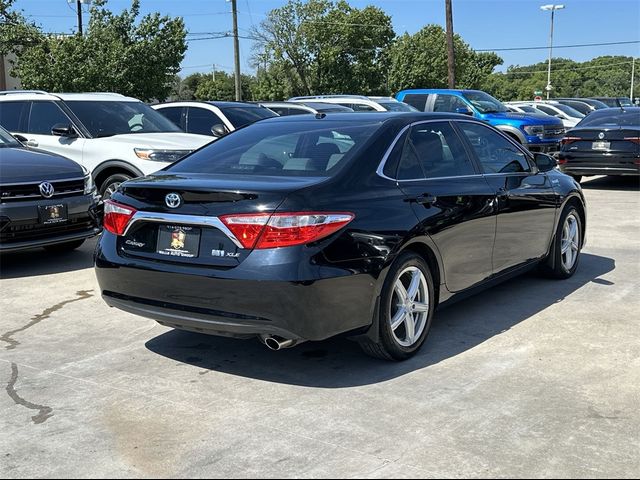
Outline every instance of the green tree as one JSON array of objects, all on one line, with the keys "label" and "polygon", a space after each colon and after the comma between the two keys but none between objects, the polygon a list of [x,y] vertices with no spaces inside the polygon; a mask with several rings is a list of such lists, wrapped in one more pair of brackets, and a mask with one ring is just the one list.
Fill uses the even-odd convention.
[{"label": "green tree", "polygon": [[[392,91],[397,91],[408,88],[447,88],[447,58],[446,35],[445,31],[440,25],[429,25],[413,35],[405,34],[399,37],[389,51],[390,61],[389,83]],[[466,44],[459,35],[454,35],[456,88],[479,88],[496,66],[503,63],[501,58],[494,53],[477,53]]]},{"label": "green tree", "polygon": [[[215,80],[210,76],[205,76],[198,84],[195,94],[195,99],[199,100],[214,101],[235,101],[235,89],[234,76],[223,72],[216,72]],[[250,100],[252,97],[252,90],[253,78],[246,75],[241,75],[241,82],[242,96],[244,100]]]},{"label": "green tree", "polygon": [[26,46],[30,46],[40,43],[44,38],[41,32],[33,23],[27,22],[23,15],[19,12],[14,10],[13,6],[16,0],[0,0],[0,54],[14,53]]},{"label": "green tree", "polygon": [[[570,59],[556,58],[552,59],[552,73],[551,82],[554,88],[550,97],[625,96],[629,94],[632,64],[632,58],[621,56],[601,56],[585,62],[576,62]],[[547,62],[542,62],[526,66],[510,66],[505,73],[494,73],[487,78],[483,86],[489,93],[505,101],[514,100],[532,100],[535,91],[543,91],[547,83]]]},{"label": "green tree", "polygon": [[267,98],[280,98],[292,95],[301,95],[343,93],[360,93],[364,94],[383,93],[387,91],[385,52],[395,36],[390,17],[377,7],[370,6],[360,9],[352,7],[344,0],[335,2],[328,0],[290,0],[287,4],[270,12],[265,20],[252,33],[257,39],[253,59],[254,66],[258,68],[258,91]]},{"label": "green tree", "polygon": [[42,89],[52,91],[112,91],[146,100],[164,100],[170,93],[186,49],[186,34],[183,19],[172,18],[155,13],[140,18],[140,0],[132,0],[130,9],[116,15],[106,8],[107,0],[94,0],[87,32],[84,36],[45,36],[41,41],[31,45],[26,45],[18,51],[14,73],[19,76],[25,88]]}]

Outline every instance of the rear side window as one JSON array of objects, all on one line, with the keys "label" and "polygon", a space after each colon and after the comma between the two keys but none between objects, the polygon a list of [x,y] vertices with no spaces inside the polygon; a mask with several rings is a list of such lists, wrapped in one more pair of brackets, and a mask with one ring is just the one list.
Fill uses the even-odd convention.
[{"label": "rear side window", "polygon": [[24,130],[24,119],[28,111],[29,102],[0,102],[0,126],[11,132],[20,132]]},{"label": "rear side window", "polygon": [[375,108],[369,105],[363,104],[359,104],[355,103],[351,105],[351,107],[354,111],[355,112],[375,112],[376,110]]},{"label": "rear side window", "polygon": [[218,115],[211,111],[203,108],[189,107],[187,115],[186,132],[189,133],[205,135],[212,135],[212,126],[219,124],[225,125]]},{"label": "rear side window", "polygon": [[430,122],[422,124],[414,125],[411,129],[403,150],[398,173],[398,180],[404,180],[427,178],[453,177],[476,174],[473,165],[458,135],[449,122]]},{"label": "rear side window", "polygon": [[182,119],[184,107],[167,107],[156,110],[169,120],[177,126],[183,129]]},{"label": "rear side window", "polygon": [[51,102],[33,102],[31,108],[29,119],[27,132],[33,134],[48,135],[52,135],[51,130],[57,124],[71,125],[71,123],[69,119],[55,103]]},{"label": "rear side window", "polygon": [[270,122],[256,124],[223,137],[166,169],[172,172],[184,172],[214,174],[288,176],[330,176],[343,167],[380,127],[379,123],[361,123],[335,122],[321,126],[314,122],[303,121],[299,122]]},{"label": "rear side window", "polygon": [[550,108],[543,105],[538,105],[536,108],[541,111],[549,115],[554,116],[558,113],[551,108]]},{"label": "rear side window", "polygon": [[222,112],[236,129],[255,122],[262,119],[274,117],[278,115],[268,109],[260,107],[230,107],[226,108],[221,108]]},{"label": "rear side window", "polygon": [[426,111],[426,103],[428,98],[428,94],[406,94],[402,100],[403,102],[408,104],[412,106],[420,111]]},{"label": "rear side window", "polygon": [[529,172],[531,169],[526,159],[525,154],[508,140],[488,127],[478,124],[467,122],[461,122],[458,124],[470,142],[475,152],[485,174],[498,173]]}]

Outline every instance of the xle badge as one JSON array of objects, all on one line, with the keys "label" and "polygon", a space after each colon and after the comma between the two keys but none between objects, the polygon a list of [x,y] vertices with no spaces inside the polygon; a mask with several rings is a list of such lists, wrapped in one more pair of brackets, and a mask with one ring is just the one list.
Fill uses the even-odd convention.
[{"label": "xle badge", "polygon": [[241,255],[238,253],[233,253],[229,252],[229,253],[225,252],[225,250],[218,250],[214,249],[211,251],[211,255],[215,257],[224,257],[233,258],[237,258]]}]

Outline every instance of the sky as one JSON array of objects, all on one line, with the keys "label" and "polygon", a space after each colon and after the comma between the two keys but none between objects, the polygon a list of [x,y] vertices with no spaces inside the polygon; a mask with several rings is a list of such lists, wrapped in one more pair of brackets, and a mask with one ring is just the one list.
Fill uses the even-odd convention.
[{"label": "sky", "polygon": [[[497,69],[503,72],[509,65],[526,65],[547,60],[550,23],[550,12],[541,11],[540,6],[551,2],[547,0],[453,0],[454,30],[475,50],[527,47],[546,47],[538,50],[498,51],[505,64]],[[556,12],[554,24],[554,46],[640,41],[640,0],[564,0],[565,9]],[[232,31],[231,3],[226,0],[141,0],[142,14],[157,11],[163,14],[184,17],[188,32],[195,33]],[[445,0],[348,0],[352,6],[360,8],[370,5],[378,6],[391,16],[396,34],[413,33],[430,23],[444,25]],[[182,66],[182,75],[198,72],[211,73],[215,64],[216,70],[233,71],[233,46],[231,38],[191,41]],[[47,31],[62,33],[75,33],[77,26],[74,0],[70,6],[67,0],[17,0],[15,6]],[[575,48],[554,48],[554,56],[584,61],[603,55],[622,55],[640,57],[640,43],[633,44],[583,47]],[[269,11],[285,4],[287,0],[238,0],[238,19],[240,35],[248,35],[253,25],[258,25]],[[241,66],[242,72],[251,72],[252,40],[240,39]],[[109,0],[108,7],[116,13],[130,6],[131,0]],[[85,14],[84,23],[89,19]]]}]

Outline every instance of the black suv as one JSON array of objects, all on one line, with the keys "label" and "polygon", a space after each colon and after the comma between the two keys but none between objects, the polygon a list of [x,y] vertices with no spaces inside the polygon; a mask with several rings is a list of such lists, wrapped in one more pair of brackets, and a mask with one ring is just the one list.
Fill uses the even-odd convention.
[{"label": "black suv", "polygon": [[16,251],[29,248],[40,247],[55,251],[71,250],[77,248],[87,239],[100,233],[102,203],[99,199],[89,173],[79,164],[60,156],[26,148],[0,126],[0,252]]}]

